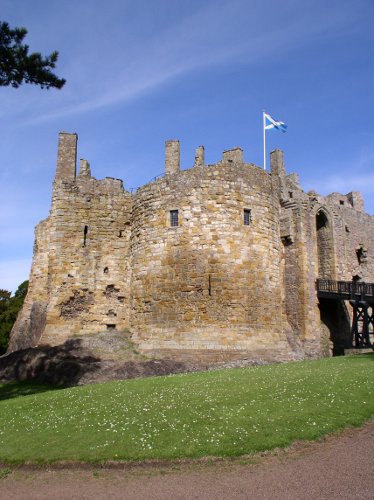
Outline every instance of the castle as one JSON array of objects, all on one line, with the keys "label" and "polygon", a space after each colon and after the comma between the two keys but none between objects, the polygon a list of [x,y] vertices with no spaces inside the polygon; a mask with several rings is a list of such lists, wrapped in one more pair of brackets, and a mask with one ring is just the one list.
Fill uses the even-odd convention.
[{"label": "castle", "polygon": [[193,168],[180,170],[180,141],[166,141],[165,174],[131,193],[125,190],[121,180],[110,178],[98,180],[91,176],[89,162],[80,160],[80,171],[76,173],[77,135],[63,132],[59,136],[57,163],[50,215],[36,226],[33,262],[27,299],[12,331],[9,352],[43,343],[60,344],[72,336],[111,330],[130,332],[133,341],[145,352],[166,354],[181,353],[214,355],[225,353],[228,357],[278,360],[327,355],[333,342],[338,347],[350,342],[349,305],[343,302],[318,299],[315,284],[317,278],[374,281],[374,217],[365,213],[361,194],[355,191],[345,195],[334,193],[324,197],[313,191],[306,193],[301,189],[297,174],[286,175],[282,150],[271,152],[271,171],[243,162],[243,153],[240,147],[225,151],[221,160],[214,165],[204,165],[204,147],[197,148]]}]

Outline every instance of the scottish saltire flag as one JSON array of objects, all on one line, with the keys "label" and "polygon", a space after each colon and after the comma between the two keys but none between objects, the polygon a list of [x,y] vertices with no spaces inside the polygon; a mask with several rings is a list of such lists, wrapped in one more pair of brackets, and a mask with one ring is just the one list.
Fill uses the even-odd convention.
[{"label": "scottish saltire flag", "polygon": [[286,124],[280,121],[278,121],[274,119],[269,115],[265,113],[264,114],[264,118],[265,130],[267,130],[275,128],[282,131],[282,132],[286,132],[287,128]]}]

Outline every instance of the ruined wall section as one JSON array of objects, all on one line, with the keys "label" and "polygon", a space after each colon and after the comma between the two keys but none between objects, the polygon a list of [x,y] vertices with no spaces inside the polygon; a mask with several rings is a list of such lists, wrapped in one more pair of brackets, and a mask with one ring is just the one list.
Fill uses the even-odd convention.
[{"label": "ruined wall section", "polygon": [[73,183],[55,182],[50,216],[49,275],[48,289],[50,293],[47,314],[47,325],[42,338],[43,342],[57,344],[74,334],[96,332],[115,328],[119,330],[129,327],[129,289],[130,283],[129,250],[131,210],[131,195],[123,190],[122,181],[108,178],[99,181],[87,175],[79,175]]},{"label": "ruined wall section", "polygon": [[[326,205],[329,206],[334,215],[334,233],[336,252],[336,269],[337,279],[342,280],[352,280],[353,278],[368,282],[374,282],[374,217],[364,212],[362,198],[359,193],[351,193],[344,195],[334,193],[325,198]],[[358,206],[352,204],[352,200],[358,200]]]},{"label": "ruined wall section", "polygon": [[[131,325],[134,337],[143,349],[186,349],[250,351],[253,356],[268,356],[274,359],[293,354],[285,332],[290,330],[282,305],[282,277],[280,271],[279,204],[270,175],[258,167],[238,162],[238,151],[225,152],[223,161],[216,165],[196,166],[192,169],[170,174],[138,190],[134,198],[131,248],[132,256],[132,310]],[[178,211],[178,226],[171,226],[171,211]],[[250,225],[243,224],[244,209],[250,210]]]},{"label": "ruined wall section", "polygon": [[[356,191],[345,195],[338,193],[333,193],[327,196],[322,196],[312,190],[308,193],[309,201],[310,225],[316,230],[311,232],[310,238],[314,245],[314,259],[318,265],[318,222],[315,217],[322,212],[326,213],[328,217],[328,229],[331,233],[332,249],[325,252],[331,254],[330,273],[331,279],[350,281],[354,278],[369,282],[374,282],[374,216],[365,213],[362,195]],[[315,269],[315,279],[324,277],[316,264]]]},{"label": "ruined wall section", "polygon": [[97,180],[91,176],[90,168],[87,160],[81,160],[79,175],[76,175],[77,134],[60,133],[56,175],[53,187],[52,204],[49,217],[37,226],[33,261],[30,279],[30,286],[21,315],[13,329],[10,350],[31,346],[39,343],[60,344],[73,335],[103,331],[113,329],[123,330],[129,326],[130,267],[129,246],[131,227],[131,213],[132,201],[131,194],[125,191],[121,180],[109,178]]},{"label": "ruined wall section", "polygon": [[8,351],[11,352],[26,348],[32,345],[37,345],[45,328],[46,318],[46,312],[49,299],[48,288],[48,272],[49,250],[50,224],[50,219],[48,218],[37,225],[35,229],[35,236],[33,254],[33,260],[29,280],[28,292],[22,309],[17,318],[12,330]]}]

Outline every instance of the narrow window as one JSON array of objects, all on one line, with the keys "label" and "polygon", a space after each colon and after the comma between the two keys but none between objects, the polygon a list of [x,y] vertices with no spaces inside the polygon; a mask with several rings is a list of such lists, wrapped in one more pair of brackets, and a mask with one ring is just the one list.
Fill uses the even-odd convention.
[{"label": "narrow window", "polygon": [[171,210],[170,213],[170,226],[173,227],[177,227],[179,225],[178,222],[178,210]]},{"label": "narrow window", "polygon": [[289,191],[289,198],[293,198],[293,192],[291,191]]},{"label": "narrow window", "polygon": [[84,248],[86,246],[86,242],[88,230],[88,226],[86,224],[84,227],[84,235],[83,244]]},{"label": "narrow window", "polygon": [[244,221],[243,219],[244,225],[250,225],[251,221],[251,210],[249,209],[244,209]]}]

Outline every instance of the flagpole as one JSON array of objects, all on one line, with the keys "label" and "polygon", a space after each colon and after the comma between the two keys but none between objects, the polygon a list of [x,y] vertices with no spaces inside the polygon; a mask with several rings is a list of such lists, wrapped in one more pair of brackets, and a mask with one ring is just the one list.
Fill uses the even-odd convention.
[{"label": "flagpole", "polygon": [[266,170],[266,138],[265,121],[265,113],[263,110],[263,137],[264,155],[264,160],[263,164],[264,166],[264,170]]}]

